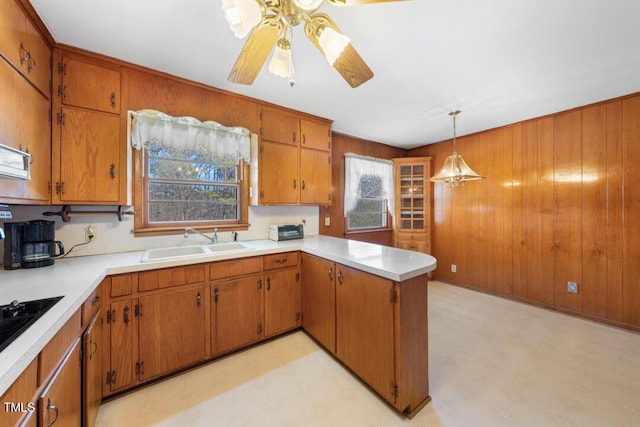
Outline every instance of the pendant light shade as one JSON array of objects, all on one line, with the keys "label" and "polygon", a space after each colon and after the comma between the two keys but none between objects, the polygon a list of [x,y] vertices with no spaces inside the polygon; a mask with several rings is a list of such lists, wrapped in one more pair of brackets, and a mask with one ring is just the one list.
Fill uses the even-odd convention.
[{"label": "pendant light shade", "polygon": [[468,166],[460,154],[456,153],[456,135],[455,118],[461,112],[457,110],[448,114],[453,117],[453,152],[445,161],[443,166],[437,174],[430,178],[430,182],[445,182],[449,188],[455,188],[463,186],[466,181],[480,180],[485,178],[474,171]]}]

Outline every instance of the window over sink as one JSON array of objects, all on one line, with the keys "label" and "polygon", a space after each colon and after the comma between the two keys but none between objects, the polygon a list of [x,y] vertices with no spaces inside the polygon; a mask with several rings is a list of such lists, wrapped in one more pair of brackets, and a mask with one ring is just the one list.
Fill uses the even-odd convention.
[{"label": "window over sink", "polygon": [[250,132],[243,128],[229,128],[214,122],[202,122],[190,117],[174,117],[152,110],[131,113],[131,141],[134,148],[135,180],[134,197],[136,214],[135,235],[156,234],[167,234],[182,230],[186,227],[242,229],[247,226],[249,172]]}]

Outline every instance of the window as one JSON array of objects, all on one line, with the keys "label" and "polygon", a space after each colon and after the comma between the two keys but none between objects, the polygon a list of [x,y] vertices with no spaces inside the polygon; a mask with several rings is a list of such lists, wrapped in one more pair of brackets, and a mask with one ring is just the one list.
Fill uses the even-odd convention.
[{"label": "window", "polygon": [[387,228],[387,200],[383,196],[382,191],[381,178],[378,176],[365,175],[360,178],[360,182],[358,190],[358,196],[355,207],[348,212],[347,217],[347,228],[351,230],[378,228]]},{"label": "window", "polygon": [[388,212],[392,211],[393,191],[392,174],[393,170],[391,161],[360,156],[349,153],[345,155],[345,208],[346,226],[348,230],[353,231],[379,229],[388,227]]},{"label": "window", "polygon": [[248,197],[248,179],[244,179],[248,172],[250,138],[247,129],[224,127],[214,122],[202,122],[189,117],[172,117],[153,110],[132,113],[131,134],[132,145],[138,149],[135,153],[136,177],[141,184],[135,186],[135,235],[171,233],[186,227],[228,227],[236,229],[247,227]]},{"label": "window", "polygon": [[166,224],[188,222],[238,222],[241,218],[241,198],[240,165],[216,160],[209,155],[199,152],[183,152],[171,150],[159,144],[150,144],[145,152],[145,202],[149,225],[162,223]]}]

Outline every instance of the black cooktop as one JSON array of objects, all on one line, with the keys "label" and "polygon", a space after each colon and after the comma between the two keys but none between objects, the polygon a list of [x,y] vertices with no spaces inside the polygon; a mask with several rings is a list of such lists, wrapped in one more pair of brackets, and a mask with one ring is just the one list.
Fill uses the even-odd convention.
[{"label": "black cooktop", "polygon": [[37,300],[22,302],[14,301],[9,304],[0,306],[0,351],[3,350],[23,332],[56,303],[64,297],[60,296]]}]

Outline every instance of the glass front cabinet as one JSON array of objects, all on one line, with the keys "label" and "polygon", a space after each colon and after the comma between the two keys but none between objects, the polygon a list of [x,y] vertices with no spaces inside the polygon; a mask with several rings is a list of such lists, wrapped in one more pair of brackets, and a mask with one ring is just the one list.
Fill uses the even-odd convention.
[{"label": "glass front cabinet", "polygon": [[395,247],[427,253],[431,252],[430,211],[430,188],[429,184],[431,157],[394,158],[394,181],[395,191],[394,206],[393,243]]}]

